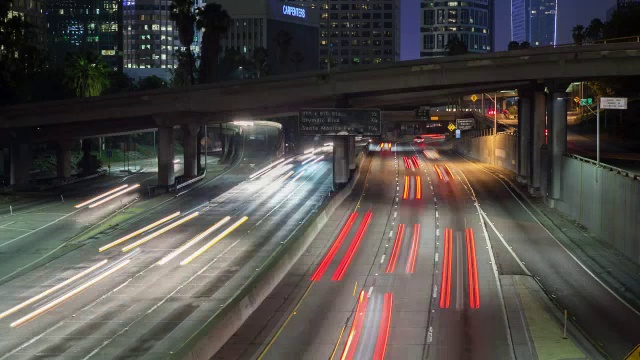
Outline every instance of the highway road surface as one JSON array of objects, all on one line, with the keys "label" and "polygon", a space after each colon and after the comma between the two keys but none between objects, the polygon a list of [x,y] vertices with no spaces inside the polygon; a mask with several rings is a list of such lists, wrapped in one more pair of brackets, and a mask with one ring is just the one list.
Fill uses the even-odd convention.
[{"label": "highway road surface", "polygon": [[538,222],[499,177],[439,146],[394,145],[391,151],[385,147],[374,152],[367,175],[362,177],[351,195],[335,213],[308,249],[270,296],[216,355],[216,359],[513,359],[511,337],[498,281],[498,275],[529,275],[535,277],[559,306],[568,310],[577,325],[594,345],[583,346],[582,352],[622,359],[640,340],[638,308],[623,301],[585,268]]},{"label": "highway road surface", "polygon": [[[252,144],[246,136],[240,162],[218,177],[207,179],[169,201],[146,208],[140,214],[106,235],[77,240],[78,248],[0,286],[0,359],[30,359],[36,357],[71,359],[111,359],[134,358],[163,359],[177,349],[238,290],[262,265],[274,250],[287,241],[290,235],[324,200],[332,186],[330,154],[326,149],[301,157],[282,159],[261,172],[270,151],[255,140]],[[78,221],[99,207],[92,209],[83,208],[70,217]],[[46,233],[52,239],[58,238],[59,233],[53,230]],[[257,131],[247,127],[245,134]]]}]

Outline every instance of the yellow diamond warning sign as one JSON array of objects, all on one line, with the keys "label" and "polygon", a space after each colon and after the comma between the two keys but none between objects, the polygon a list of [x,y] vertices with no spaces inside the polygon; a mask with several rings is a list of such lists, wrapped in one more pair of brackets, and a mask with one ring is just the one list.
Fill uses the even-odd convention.
[{"label": "yellow diamond warning sign", "polygon": [[638,345],[623,359],[626,360],[636,360],[640,359],[640,345]]},{"label": "yellow diamond warning sign", "polygon": [[474,102],[477,101],[478,98],[475,94],[471,96],[471,100]]},{"label": "yellow diamond warning sign", "polygon": [[452,123],[451,122],[448,126],[449,131],[453,132],[456,128],[456,126]]}]

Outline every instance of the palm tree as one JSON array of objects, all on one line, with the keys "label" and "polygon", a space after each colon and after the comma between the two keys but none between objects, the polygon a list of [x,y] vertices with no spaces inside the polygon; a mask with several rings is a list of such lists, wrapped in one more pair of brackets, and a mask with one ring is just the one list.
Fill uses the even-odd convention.
[{"label": "palm tree", "polygon": [[453,36],[453,37],[449,39],[446,46],[445,45],[445,50],[447,50],[449,56],[462,55],[468,53],[468,49],[466,43],[457,36]]},{"label": "palm tree", "polygon": [[251,60],[255,69],[256,77],[260,78],[268,73],[268,65],[267,61],[268,57],[268,52],[266,48],[262,47],[258,47],[254,49],[254,51]]},{"label": "palm tree", "polygon": [[65,81],[76,93],[77,97],[82,97],[99,96],[104,90],[108,88],[109,83],[108,78],[109,70],[100,56],[90,52],[84,52],[77,54],[68,54],[65,60]]},{"label": "palm tree", "polygon": [[279,50],[278,58],[280,62],[284,64],[286,62],[289,49],[293,39],[292,35],[288,31],[280,30],[276,35],[275,42],[280,51]]},{"label": "palm tree", "polygon": [[304,61],[305,60],[303,54],[299,51],[297,50],[292,53],[290,60],[295,66],[296,71],[299,71],[300,66]]},{"label": "palm tree", "polygon": [[521,43],[520,42],[519,47],[521,49],[529,49],[531,46],[530,42],[526,41],[525,41]]},{"label": "palm tree", "polygon": [[520,46],[519,42],[515,41],[510,41],[508,45],[508,49],[509,51],[514,50],[516,50],[520,48]]},{"label": "palm tree", "polygon": [[217,70],[221,38],[228,30],[231,25],[231,19],[226,10],[223,9],[221,5],[214,3],[208,3],[202,8],[197,9],[196,13],[197,17],[196,24],[196,28],[203,31],[201,46],[201,58],[199,70],[199,76],[201,84],[214,81],[218,76]]},{"label": "palm tree", "polygon": [[575,43],[579,45],[581,45],[583,42],[585,38],[585,30],[583,25],[576,25],[572,30],[572,37]]},{"label": "palm tree", "polygon": [[[189,84],[194,84],[194,57],[191,50],[191,45],[193,42],[195,35],[195,28],[196,16],[193,11],[194,2],[191,0],[172,0],[169,10],[170,12],[170,19],[175,22],[181,45],[185,48],[186,66],[187,67],[186,72]],[[183,64],[180,62],[179,66]]]}]

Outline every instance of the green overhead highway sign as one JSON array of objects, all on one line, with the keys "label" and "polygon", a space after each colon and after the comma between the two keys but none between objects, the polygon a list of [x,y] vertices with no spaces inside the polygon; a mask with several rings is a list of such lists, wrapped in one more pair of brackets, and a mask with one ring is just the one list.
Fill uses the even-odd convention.
[{"label": "green overhead highway sign", "polygon": [[591,98],[587,98],[583,99],[580,99],[580,105],[583,106],[592,105],[593,103],[593,99]]}]

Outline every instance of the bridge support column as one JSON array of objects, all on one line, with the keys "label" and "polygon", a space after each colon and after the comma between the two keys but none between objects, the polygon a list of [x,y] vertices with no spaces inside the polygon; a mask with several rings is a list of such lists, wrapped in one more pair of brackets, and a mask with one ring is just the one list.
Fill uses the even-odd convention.
[{"label": "bridge support column", "polygon": [[519,90],[518,119],[518,174],[517,178],[520,183],[527,184],[530,180],[530,171],[529,173],[531,154],[531,139],[532,117],[531,111],[532,95],[531,93],[527,91]]},{"label": "bridge support column", "polygon": [[333,177],[334,189],[339,189],[343,187],[348,183],[350,174],[349,168],[348,151],[349,153],[348,144],[348,140],[342,136],[336,136],[333,140]]},{"label": "bridge support column", "polygon": [[349,136],[347,137],[348,151],[348,161],[349,169],[351,170],[355,170],[356,166],[355,162],[356,154],[355,137],[353,136]]},{"label": "bridge support column", "polygon": [[531,150],[532,154],[531,159],[531,167],[529,183],[529,192],[533,194],[539,194],[541,183],[541,172],[542,168],[541,153],[541,149],[545,142],[544,135],[544,131],[546,123],[546,99],[545,92],[541,90],[535,90],[533,96],[532,115],[532,125],[531,132],[532,146]]},{"label": "bridge support column", "polygon": [[198,164],[198,152],[197,148],[198,142],[198,135],[199,127],[196,125],[182,125],[183,137],[183,144],[184,154],[183,152],[184,176],[186,178],[192,178],[197,176]]},{"label": "bridge support column", "polygon": [[71,177],[71,149],[73,142],[66,140],[62,140],[57,142],[56,157],[56,161],[57,177],[65,179]]},{"label": "bridge support column", "polygon": [[555,201],[561,198],[562,165],[563,155],[565,154],[567,145],[567,102],[568,94],[564,91],[554,91],[552,94],[549,120],[550,126],[549,135],[550,163],[550,186],[548,196],[547,194],[548,203],[551,207],[555,207]]},{"label": "bridge support column", "polygon": [[172,127],[158,127],[158,186],[161,187],[167,188],[173,185],[175,181],[174,162],[174,131]]},{"label": "bridge support column", "polygon": [[29,179],[29,174],[32,164],[32,156],[30,146],[30,144],[12,144],[10,150],[10,185],[24,185],[28,183]]}]

